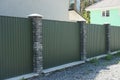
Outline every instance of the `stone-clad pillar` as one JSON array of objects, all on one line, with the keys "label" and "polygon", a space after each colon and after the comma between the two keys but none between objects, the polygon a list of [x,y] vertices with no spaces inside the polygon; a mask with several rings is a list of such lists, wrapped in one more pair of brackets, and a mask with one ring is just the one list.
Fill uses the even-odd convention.
[{"label": "stone-clad pillar", "polygon": [[110,53],[110,24],[104,24],[105,30],[105,47],[106,53]]},{"label": "stone-clad pillar", "polygon": [[43,67],[43,61],[42,48],[43,48],[42,41],[42,16],[38,14],[33,14],[29,15],[29,17],[30,18],[32,22],[33,36],[33,72],[40,74],[42,73]]},{"label": "stone-clad pillar", "polygon": [[82,21],[78,22],[80,26],[80,52],[81,60],[87,61],[86,60],[86,36],[87,38],[86,33],[86,28],[84,24],[85,24],[85,21]]}]

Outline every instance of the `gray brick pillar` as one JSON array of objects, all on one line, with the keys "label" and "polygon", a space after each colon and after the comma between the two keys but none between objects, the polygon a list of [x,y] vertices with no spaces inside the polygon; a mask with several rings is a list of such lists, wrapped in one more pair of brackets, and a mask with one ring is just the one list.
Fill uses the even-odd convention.
[{"label": "gray brick pillar", "polygon": [[105,47],[106,53],[110,53],[110,24],[104,24],[105,30]]},{"label": "gray brick pillar", "polygon": [[78,22],[80,26],[80,52],[81,60],[87,61],[86,60],[86,36],[87,38],[86,33],[86,28],[84,24],[85,24],[85,21],[82,21]]},{"label": "gray brick pillar", "polygon": [[29,15],[29,17],[30,18],[32,22],[33,36],[33,72],[40,74],[42,73],[43,67],[43,62],[42,49],[43,45],[42,44],[42,16],[38,14],[33,14]]}]

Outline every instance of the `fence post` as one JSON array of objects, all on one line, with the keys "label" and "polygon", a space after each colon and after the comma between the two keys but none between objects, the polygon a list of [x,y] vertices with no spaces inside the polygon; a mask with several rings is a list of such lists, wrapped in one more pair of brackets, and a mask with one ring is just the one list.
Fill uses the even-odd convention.
[{"label": "fence post", "polygon": [[42,47],[43,47],[42,42],[42,16],[38,14],[32,14],[28,16],[31,20],[32,22],[32,26],[33,32],[32,30],[33,34],[33,72],[40,74],[42,73],[43,67],[43,62]]},{"label": "fence post", "polygon": [[106,53],[110,53],[110,24],[104,24],[105,30],[105,47]]},{"label": "fence post", "polygon": [[86,53],[87,55],[86,50],[86,29],[84,23],[85,25],[85,21],[79,21],[78,24],[79,22],[80,30],[80,52],[81,60],[86,61]]}]

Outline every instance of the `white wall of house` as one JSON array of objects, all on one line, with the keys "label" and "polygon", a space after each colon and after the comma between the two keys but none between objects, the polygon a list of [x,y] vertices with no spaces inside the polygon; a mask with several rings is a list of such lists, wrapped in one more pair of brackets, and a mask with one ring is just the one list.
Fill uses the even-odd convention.
[{"label": "white wall of house", "polygon": [[69,7],[69,0],[0,0],[0,15],[8,16],[23,17],[27,17],[27,15],[34,13],[38,13],[44,16],[44,19],[59,20],[64,21],[68,21],[69,19],[68,11]]}]

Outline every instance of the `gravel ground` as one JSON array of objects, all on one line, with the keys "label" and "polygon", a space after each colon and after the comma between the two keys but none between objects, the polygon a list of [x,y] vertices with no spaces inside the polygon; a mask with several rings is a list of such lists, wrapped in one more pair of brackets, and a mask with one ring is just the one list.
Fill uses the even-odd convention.
[{"label": "gravel ground", "polygon": [[53,73],[44,77],[40,78],[38,77],[31,80],[120,80],[120,56],[114,56],[112,60],[108,60],[102,59],[98,60],[96,63],[92,63],[88,62],[84,64],[83,64],[70,68],[56,72]]}]

